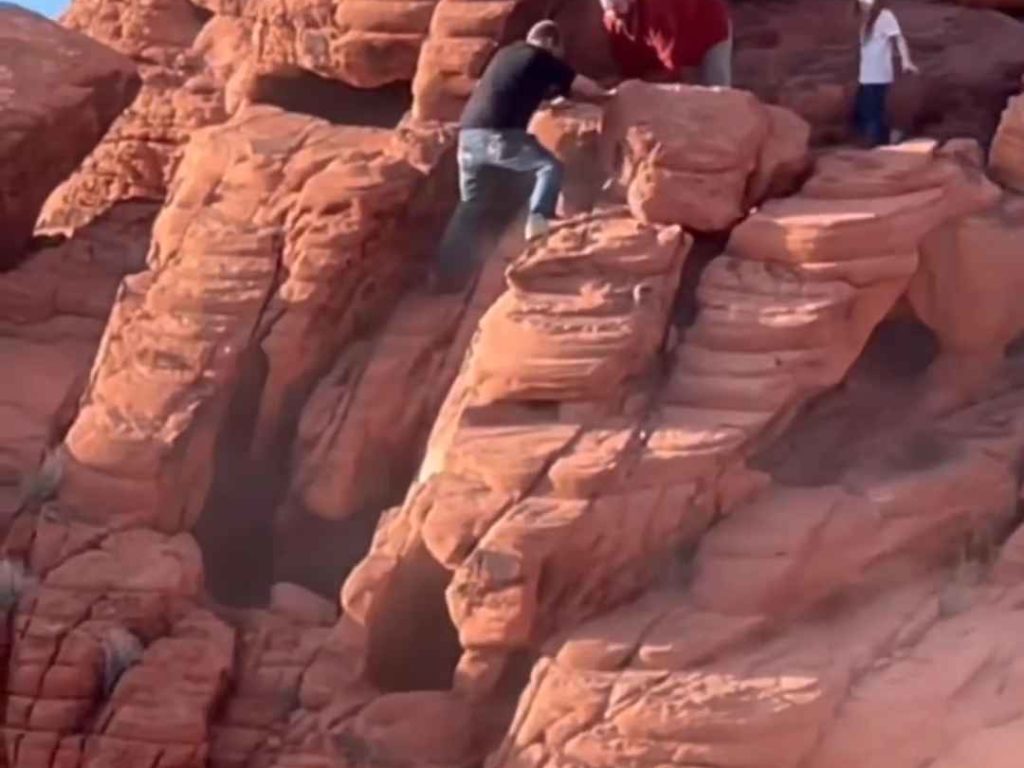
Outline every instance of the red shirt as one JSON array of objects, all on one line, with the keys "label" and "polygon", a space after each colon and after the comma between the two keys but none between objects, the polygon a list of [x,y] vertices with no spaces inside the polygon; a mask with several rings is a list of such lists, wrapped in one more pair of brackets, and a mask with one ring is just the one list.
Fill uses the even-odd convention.
[{"label": "red shirt", "polygon": [[624,77],[638,78],[650,75],[660,69],[674,73],[684,68],[699,65],[710,48],[727,39],[730,33],[729,13],[724,0],[636,0],[629,13],[621,18],[610,12],[605,14],[604,23],[609,35],[612,52]]}]

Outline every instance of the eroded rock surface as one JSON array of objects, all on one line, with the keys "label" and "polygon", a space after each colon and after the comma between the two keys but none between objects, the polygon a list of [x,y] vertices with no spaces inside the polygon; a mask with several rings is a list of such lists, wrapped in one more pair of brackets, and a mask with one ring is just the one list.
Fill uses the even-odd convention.
[{"label": "eroded rock surface", "polygon": [[676,85],[655,85],[634,81],[621,85],[605,116],[602,157],[623,189],[633,214],[641,220],[682,225],[692,230],[710,232],[726,230],[741,220],[752,205],[771,195],[790,193],[797,185],[810,164],[807,151],[809,128],[801,118],[783,109],[763,106],[752,94],[737,90],[718,90]]},{"label": "eroded rock surface", "polygon": [[72,229],[85,223],[118,201],[138,199],[162,202],[184,145],[193,130],[222,121],[227,117],[224,92],[226,82],[218,82],[218,73],[223,74],[223,59],[244,57],[248,45],[247,30],[232,35],[228,27],[240,27],[242,22],[214,20],[211,24],[218,38],[219,48],[197,39],[208,17],[187,0],[162,0],[142,4],[131,0],[74,0],[62,19],[63,24],[98,40],[131,58],[137,64],[143,86],[132,106],[115,123],[80,169],[48,199],[39,224],[46,229]]},{"label": "eroded rock surface", "polygon": [[1011,99],[1003,113],[1001,121],[993,143],[990,158],[990,164],[993,175],[1007,186],[1018,192],[1024,193],[1024,93]]},{"label": "eroded rock surface", "polygon": [[87,384],[88,373],[123,276],[142,270],[155,208],[147,204],[121,204],[70,239],[34,252],[16,269],[0,275],[0,363],[15,375],[5,376],[0,384],[0,424],[0,513],[6,518],[26,501],[28,476],[35,471],[45,453],[60,444],[76,415],[80,397]]},{"label": "eroded rock surface", "polygon": [[[119,520],[171,532],[194,526],[205,508],[219,510],[203,517],[198,528],[216,594],[261,594],[269,585],[274,512],[285,482],[280,473],[302,404],[314,384],[346,344],[382,321],[402,287],[421,270],[422,249],[435,237],[451,197],[447,177],[434,172],[448,145],[444,135],[431,130],[394,132],[340,127],[266,107],[251,107],[225,125],[193,136],[171,198],[156,222],[147,271],[126,281],[109,323],[79,415],[69,433],[62,503],[87,519]],[[239,548],[263,547],[261,558],[238,561]]]},{"label": "eroded rock surface", "polygon": [[4,3],[0,7],[0,161],[0,270],[16,265],[30,241],[39,211],[51,191],[78,166],[136,94],[140,83],[131,62],[95,41],[65,29],[26,10]]},{"label": "eroded rock surface", "polygon": [[[567,46],[599,69],[602,50],[587,43],[597,4],[542,9],[530,2],[342,2],[333,7],[271,2],[78,2],[68,17],[137,59],[147,82],[136,114],[126,115],[87,165],[52,207],[86,219],[124,195],[168,196],[144,259],[153,207],[118,204],[66,241],[47,240],[0,282],[0,358],[20,372],[0,387],[0,498],[18,505],[0,559],[6,760],[11,766],[317,767],[710,765],[717,768],[1016,765],[1021,736],[1019,612],[1024,539],[1018,527],[1024,379],[1018,346],[1020,199],[987,179],[977,141],[916,141],[883,150],[807,150],[840,120],[815,99],[847,81],[850,31],[801,3],[736,3],[741,75],[757,59],[760,95],[629,83],[605,114],[599,106],[558,106],[537,116],[536,131],[567,166],[566,220],[524,249],[509,187],[509,228],[469,290],[445,297],[422,291],[422,277],[455,194],[451,131],[414,117],[454,115],[489,53],[544,12],[575,21]],[[1019,54],[1006,17],[910,1],[896,5],[929,72],[894,101],[922,131],[983,134]],[[1014,150],[1012,105],[989,164],[1005,185]],[[979,29],[992,43],[953,75],[943,74]],[[391,98],[414,78],[415,112],[399,123]],[[947,84],[942,118],[927,117],[932,76]],[[25,478],[54,484],[21,505]]]}]

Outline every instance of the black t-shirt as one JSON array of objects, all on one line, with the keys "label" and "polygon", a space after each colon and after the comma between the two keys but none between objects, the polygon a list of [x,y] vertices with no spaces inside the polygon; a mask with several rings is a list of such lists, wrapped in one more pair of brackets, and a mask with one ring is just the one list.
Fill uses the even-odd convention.
[{"label": "black t-shirt", "polygon": [[513,129],[526,129],[531,117],[543,100],[559,95],[566,96],[576,75],[575,71],[566,63],[548,51],[525,42],[517,42],[499,51],[489,63],[463,111],[460,124],[462,128],[478,128],[498,130]]}]

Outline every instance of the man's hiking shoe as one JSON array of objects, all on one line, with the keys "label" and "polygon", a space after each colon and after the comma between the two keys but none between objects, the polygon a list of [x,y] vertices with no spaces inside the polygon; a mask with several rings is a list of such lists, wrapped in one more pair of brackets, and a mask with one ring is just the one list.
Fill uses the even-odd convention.
[{"label": "man's hiking shoe", "polygon": [[547,234],[550,229],[550,225],[547,219],[540,214],[532,213],[527,218],[525,229],[525,237],[527,241],[532,241]]}]

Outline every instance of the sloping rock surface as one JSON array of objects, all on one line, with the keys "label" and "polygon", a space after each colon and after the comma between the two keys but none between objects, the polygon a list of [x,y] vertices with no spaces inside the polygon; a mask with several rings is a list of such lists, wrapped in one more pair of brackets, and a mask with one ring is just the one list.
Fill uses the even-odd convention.
[{"label": "sloping rock surface", "polygon": [[136,94],[140,83],[131,62],[95,41],[68,30],[19,7],[4,3],[0,4],[0,188],[0,270],[15,265],[30,241],[38,214],[50,192],[78,166]]}]

